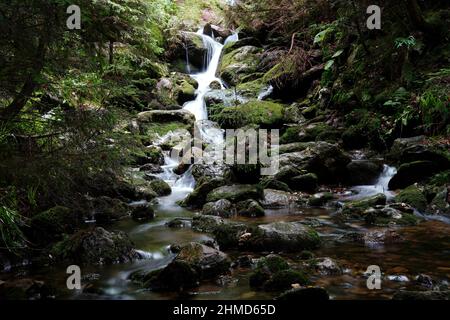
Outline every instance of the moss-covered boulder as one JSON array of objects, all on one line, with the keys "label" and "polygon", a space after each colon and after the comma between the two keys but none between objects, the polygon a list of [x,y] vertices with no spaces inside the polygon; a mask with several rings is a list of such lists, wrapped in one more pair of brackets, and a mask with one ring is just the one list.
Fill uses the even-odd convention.
[{"label": "moss-covered boulder", "polygon": [[433,162],[429,161],[414,161],[416,162],[407,163],[400,166],[397,172],[394,176],[389,182],[389,189],[393,190],[405,188],[417,182],[420,182],[427,179],[438,171],[438,167]]},{"label": "moss-covered boulder", "polygon": [[285,132],[280,138],[280,143],[287,144],[297,142],[324,141],[335,142],[339,140],[341,133],[339,130],[332,127],[324,123],[314,123],[304,126],[300,125],[300,126],[289,127]]},{"label": "moss-covered boulder", "polygon": [[263,189],[258,185],[240,185],[236,184],[234,185],[224,186],[217,188],[213,190],[208,194],[206,198],[207,202],[214,202],[223,199],[229,200],[233,203],[249,199],[262,199],[263,195]]},{"label": "moss-covered boulder", "polygon": [[207,203],[203,206],[202,213],[202,214],[207,215],[217,216],[225,218],[229,218],[233,213],[234,210],[233,210],[231,202],[225,199],[222,199],[215,202],[211,202]]},{"label": "moss-covered boulder", "polygon": [[280,170],[275,176],[278,180],[286,181],[279,177],[279,175],[286,168],[291,168],[289,173],[286,173],[285,178],[287,179],[294,176],[292,171],[300,172],[296,175],[302,174],[302,171],[316,174],[318,178],[318,183],[338,183],[346,180],[347,176],[347,165],[351,160],[349,156],[340,149],[338,145],[328,143],[326,142],[320,141],[313,144],[309,144],[307,148],[302,151],[282,154],[279,156]]},{"label": "moss-covered boulder", "polygon": [[237,214],[241,216],[252,217],[260,217],[265,215],[265,212],[261,205],[256,201],[252,199],[248,199],[248,200],[241,201],[236,204],[236,210]]},{"label": "moss-covered boulder", "polygon": [[131,216],[134,220],[139,221],[147,221],[153,219],[155,216],[155,212],[153,208],[149,205],[147,204],[145,205],[141,205],[133,207],[131,212]]},{"label": "moss-covered boulder", "polygon": [[177,71],[188,73],[201,71],[204,67],[204,63],[207,52],[207,48],[204,43],[201,35],[193,32],[187,32],[181,31],[174,39],[171,44],[171,49],[168,53],[168,57]]},{"label": "moss-covered boulder", "polygon": [[447,188],[443,188],[438,192],[429,205],[426,211],[426,213],[450,215],[450,204],[448,201],[448,196],[449,192]]},{"label": "moss-covered boulder", "polygon": [[317,232],[313,229],[300,223],[294,222],[276,222],[271,224],[259,225],[253,232],[252,236],[248,241],[248,246],[255,250],[265,251],[270,250],[279,252],[281,251],[294,252],[299,250],[315,248],[319,247],[321,243],[321,239]]},{"label": "moss-covered boulder", "polygon": [[259,260],[254,271],[250,276],[249,281],[250,286],[257,289],[261,289],[267,291],[282,291],[291,288],[293,284],[304,285],[309,283],[308,277],[302,272],[290,269],[289,264],[284,259],[277,255],[271,254]]},{"label": "moss-covered boulder", "polygon": [[278,103],[267,101],[252,100],[243,104],[232,107],[223,108],[221,112],[211,117],[214,121],[218,122],[221,127],[227,129],[233,129],[242,128],[246,126],[252,125],[264,128],[277,128],[281,126],[283,121],[284,107],[283,105]]},{"label": "moss-covered boulder", "polygon": [[373,183],[379,176],[383,170],[383,166],[380,161],[364,160],[352,160],[347,166],[348,176],[347,183],[351,185],[369,185]]},{"label": "moss-covered boulder", "polygon": [[245,224],[229,222],[225,222],[216,226],[213,232],[215,238],[217,242],[222,250],[237,249],[243,246],[243,241],[245,240],[245,236],[248,232],[249,228]]},{"label": "moss-covered boulder", "polygon": [[318,179],[316,174],[312,173],[306,173],[308,174],[299,175],[294,177],[288,181],[288,185],[294,190],[308,192],[312,193],[316,191],[318,187]]},{"label": "moss-covered boulder", "polygon": [[155,291],[178,291],[191,288],[198,286],[201,280],[212,279],[227,272],[230,267],[230,261],[226,254],[208,246],[198,243],[192,242],[181,247],[175,259],[165,268],[156,273],[151,274],[145,286]]},{"label": "moss-covered boulder", "polygon": [[46,245],[54,241],[61,240],[64,234],[72,234],[82,223],[81,216],[68,208],[61,206],[56,206],[51,208],[32,217],[29,224],[29,229],[27,230],[27,234],[32,242],[36,244]]},{"label": "moss-covered boulder", "polygon": [[335,198],[333,194],[329,192],[321,192],[313,195],[308,199],[308,204],[309,206],[318,207],[324,206],[326,203],[334,199]]},{"label": "moss-covered boulder", "polygon": [[260,55],[263,50],[259,48],[252,46],[243,46],[232,51],[224,54],[222,58],[221,63],[218,70],[220,77],[230,85],[234,86],[243,81],[243,79],[256,72],[260,59]]},{"label": "moss-covered boulder", "polygon": [[371,225],[382,226],[404,226],[417,225],[422,219],[415,215],[411,207],[400,204],[391,204],[386,206],[377,206],[374,208],[370,208],[366,210],[363,214],[366,223]]},{"label": "moss-covered boulder", "polygon": [[126,203],[118,199],[104,196],[92,199],[89,203],[90,210],[93,217],[97,223],[102,224],[106,224],[123,219],[129,216],[130,210]]},{"label": "moss-covered boulder", "polygon": [[295,207],[300,200],[298,196],[290,192],[280,190],[272,189],[264,189],[264,200],[260,202],[264,208],[269,209],[273,209],[290,208]]},{"label": "moss-covered boulder", "polygon": [[273,178],[267,177],[263,179],[260,184],[261,184],[262,188],[267,189],[271,189],[283,191],[287,192],[291,192],[292,191],[286,183]]},{"label": "moss-covered boulder", "polygon": [[[186,197],[181,204],[182,206],[196,208],[201,208],[207,201],[207,197],[209,193],[215,189],[225,185],[226,181],[221,178],[214,178],[210,179],[202,179],[197,185],[193,192]],[[218,201],[223,199],[217,199],[213,202]],[[209,201],[212,202],[214,201]]]},{"label": "moss-covered boulder", "polygon": [[358,200],[350,201],[345,203],[342,210],[342,214],[347,217],[356,218],[363,216],[364,212],[368,209],[375,206],[380,205],[385,205],[387,199],[385,195],[380,193],[376,195],[366,198]]},{"label": "moss-covered boulder", "polygon": [[55,259],[73,264],[88,265],[100,265],[127,262],[131,261],[140,257],[138,253],[133,248],[133,244],[124,232],[109,232],[99,226],[93,229],[80,231],[56,244],[52,249],[51,254]]},{"label": "moss-covered boulder", "polygon": [[156,85],[152,93],[155,98],[153,102],[149,104],[149,108],[155,110],[159,109],[166,110],[173,110],[180,109],[184,103],[195,99],[196,91],[198,84],[195,80],[186,74],[178,73],[172,73],[167,77],[161,78]]},{"label": "moss-covered boulder", "polygon": [[150,182],[150,186],[153,191],[160,196],[166,196],[171,194],[172,192],[172,190],[169,184],[161,179],[156,179]]},{"label": "moss-covered boulder", "polygon": [[401,191],[395,198],[395,202],[405,203],[422,212],[424,212],[427,207],[428,203],[426,198],[422,191],[416,186],[413,185]]}]

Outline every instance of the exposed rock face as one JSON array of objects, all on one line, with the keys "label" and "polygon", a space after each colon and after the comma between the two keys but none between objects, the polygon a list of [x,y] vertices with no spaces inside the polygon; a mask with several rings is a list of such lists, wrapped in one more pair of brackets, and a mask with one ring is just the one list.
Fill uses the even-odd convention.
[{"label": "exposed rock face", "polygon": [[126,262],[139,258],[138,254],[133,248],[133,244],[124,232],[109,232],[100,227],[94,228],[96,229],[80,231],[69,238],[58,243],[53,247],[52,252],[56,259],[77,264],[88,264],[99,265]]},{"label": "exposed rock face", "polygon": [[189,243],[181,248],[175,259],[166,267],[153,275],[146,284],[147,287],[156,291],[177,291],[192,288],[198,286],[201,280],[211,279],[227,272],[230,267],[230,261],[224,253],[208,246],[197,243]]}]

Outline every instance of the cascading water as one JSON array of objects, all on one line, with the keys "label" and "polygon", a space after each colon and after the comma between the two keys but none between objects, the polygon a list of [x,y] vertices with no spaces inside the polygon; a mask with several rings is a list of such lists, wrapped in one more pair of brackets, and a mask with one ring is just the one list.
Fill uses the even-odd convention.
[{"label": "cascading water", "polygon": [[[211,90],[210,86],[213,82],[217,82],[223,88],[225,88],[220,78],[216,77],[216,73],[219,65],[224,45],[214,39],[210,36],[204,34],[201,28],[197,33],[202,39],[207,52],[205,58],[205,67],[203,72],[194,74],[190,76],[198,82],[198,87],[195,100],[186,103],[183,108],[193,114],[196,120],[196,126],[200,133],[203,141],[217,145],[223,144],[223,131],[214,126],[208,119],[208,115],[205,100],[205,95]],[[185,198],[191,192],[195,186],[195,181],[192,175],[192,168],[188,169],[184,174],[180,176],[174,173],[174,170],[180,163],[166,155],[165,160],[165,165],[162,167],[163,171],[158,177],[162,179],[170,185],[172,189],[172,194],[159,200],[160,206],[164,209],[177,209],[176,202]],[[226,43],[238,40],[238,34],[233,34],[225,41]]]},{"label": "cascading water", "polygon": [[386,165],[384,165],[383,171],[377,180],[373,185],[368,185],[356,186],[351,189],[358,194],[346,198],[349,200],[355,200],[364,198],[372,196],[380,193],[385,194],[388,200],[392,199],[394,197],[394,193],[389,190],[388,186],[389,182],[392,178],[397,172],[396,168]]}]

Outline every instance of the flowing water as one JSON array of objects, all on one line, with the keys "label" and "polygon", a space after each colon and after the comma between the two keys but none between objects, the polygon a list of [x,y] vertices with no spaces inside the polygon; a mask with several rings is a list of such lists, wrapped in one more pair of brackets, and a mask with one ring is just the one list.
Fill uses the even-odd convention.
[{"label": "flowing water", "polygon": [[[277,221],[310,221],[325,240],[325,245],[315,253],[320,257],[326,256],[336,259],[344,268],[344,274],[336,276],[326,276],[313,279],[317,284],[325,287],[330,293],[332,297],[337,299],[368,298],[389,298],[396,289],[410,286],[414,277],[420,273],[426,273],[444,284],[450,277],[450,225],[441,221],[428,221],[414,227],[393,229],[404,239],[395,243],[368,245],[364,243],[346,242],[339,241],[340,237],[350,232],[385,231],[386,229],[375,228],[369,229],[362,223],[342,224],[336,221],[332,210],[312,208],[283,210],[267,210],[266,216],[254,219],[240,217],[234,219],[255,225]],[[158,270],[169,263],[175,257],[169,250],[170,245],[211,239],[209,235],[195,232],[189,228],[190,220],[196,213],[185,209],[177,205],[177,201],[186,197],[194,188],[195,182],[190,169],[180,177],[173,172],[178,163],[167,155],[163,171],[159,176],[172,187],[172,194],[161,198],[155,206],[156,218],[149,223],[138,223],[131,220],[120,221],[110,229],[126,231],[144,259],[132,263],[98,267],[87,267],[82,269],[84,283],[90,283],[90,289],[79,292],[68,291],[65,286],[67,274],[64,266],[51,266],[37,270],[26,268],[19,272],[19,276],[26,274],[45,280],[48,284],[58,289],[58,298],[83,299],[170,299],[180,298],[176,293],[157,293],[145,290],[128,279],[131,273],[138,270]],[[224,46],[199,30],[200,34],[208,51],[203,72],[191,75],[199,83],[196,99],[185,104],[184,108],[194,114],[203,139],[209,142],[221,143],[224,134],[209,122],[204,97],[210,90],[210,84],[216,80],[223,89],[223,82],[215,76]],[[182,297],[192,299],[271,299],[276,294],[255,291],[248,286],[248,279],[251,269],[239,268],[231,270],[231,276],[222,278],[218,281],[204,284]],[[374,185],[353,187],[353,191],[357,194],[345,199],[356,199],[384,192],[389,199],[394,195],[387,188],[389,180],[395,173],[395,168],[386,166]],[[381,290],[371,291],[367,289],[363,273],[369,265],[379,265],[386,275],[403,275],[409,278],[410,282],[383,281]],[[166,226],[167,222],[175,218],[183,218],[187,224],[185,228],[171,229]],[[244,254],[244,252],[227,252],[232,259]],[[263,100],[270,92],[269,88],[258,97]],[[300,261],[295,254],[285,257],[294,261]],[[238,40],[238,35],[234,34],[226,42]]]}]

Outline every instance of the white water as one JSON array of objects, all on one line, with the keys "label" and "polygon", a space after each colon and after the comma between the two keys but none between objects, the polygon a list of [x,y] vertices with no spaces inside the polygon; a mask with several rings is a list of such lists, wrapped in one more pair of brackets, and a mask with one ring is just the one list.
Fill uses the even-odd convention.
[{"label": "white water", "polygon": [[[194,114],[196,121],[196,126],[199,130],[202,140],[213,145],[219,145],[223,143],[223,131],[208,120],[208,114],[205,101],[205,95],[211,90],[210,85],[214,82],[218,82],[223,90],[224,86],[220,78],[216,77],[217,71],[224,46],[211,37],[203,34],[203,28],[196,33],[201,36],[207,51],[205,58],[205,67],[203,72],[194,74],[190,76],[198,82],[198,87],[195,100],[186,103],[182,108]],[[162,166],[163,172],[157,176],[162,179],[170,185],[172,189],[171,195],[159,199],[160,208],[175,210],[177,209],[176,202],[185,198],[188,194],[192,192],[195,185],[195,180],[192,174],[192,167],[180,176],[175,174],[174,169],[180,164],[169,156],[165,156],[165,166]],[[232,34],[224,43],[238,41],[238,34]],[[187,61],[188,66],[190,61]]]},{"label": "white water", "polygon": [[388,186],[389,182],[392,178],[397,172],[396,168],[386,165],[384,165],[383,171],[377,180],[373,185],[368,185],[356,186],[351,189],[357,193],[354,195],[347,198],[349,200],[355,200],[360,199],[382,193],[382,194],[386,195],[387,199],[388,200],[392,199],[395,195],[391,190],[390,192]]}]

